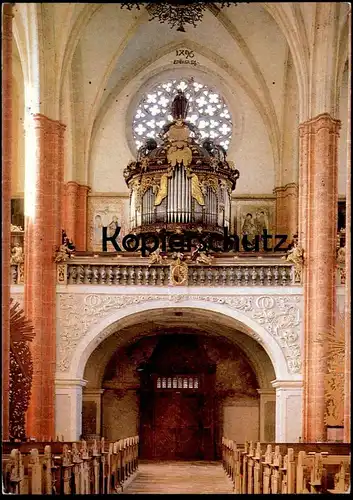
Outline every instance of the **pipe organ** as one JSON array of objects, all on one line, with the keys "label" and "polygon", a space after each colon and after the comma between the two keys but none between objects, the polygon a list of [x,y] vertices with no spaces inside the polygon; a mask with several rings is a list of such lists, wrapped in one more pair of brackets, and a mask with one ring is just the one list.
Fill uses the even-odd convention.
[{"label": "pipe organ", "polygon": [[188,106],[186,97],[180,90],[172,103],[173,121],[165,126],[159,135],[160,144],[154,139],[148,139],[138,152],[137,160],[130,163],[124,170],[124,176],[130,191],[130,221],[131,231],[138,233],[154,232],[162,230],[174,231],[178,230],[201,231],[223,233],[223,229],[230,226],[231,214],[231,193],[235,188],[239,173],[232,162],[227,161],[225,149],[210,140],[204,140],[200,146],[201,138],[198,129],[186,120]]}]

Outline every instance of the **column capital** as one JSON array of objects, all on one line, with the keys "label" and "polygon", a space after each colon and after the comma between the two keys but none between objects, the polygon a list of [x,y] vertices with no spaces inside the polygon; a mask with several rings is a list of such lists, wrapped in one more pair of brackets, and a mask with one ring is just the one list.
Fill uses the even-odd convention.
[{"label": "column capital", "polygon": [[88,185],[79,184],[79,189],[83,191],[86,191],[88,193],[90,190],[91,192],[91,187],[87,186]]},{"label": "column capital", "polygon": [[277,379],[273,381],[272,380],[271,385],[276,389],[301,389],[303,386],[303,381],[301,380],[281,380]]},{"label": "column capital", "polygon": [[83,394],[85,396],[98,396],[102,395],[105,391],[105,389],[93,389],[85,388]]},{"label": "column capital", "polygon": [[65,125],[58,120],[55,120],[47,116],[40,113],[36,113],[32,115],[33,120],[39,125],[43,124],[47,124],[49,125],[58,127],[60,131],[64,131],[66,129],[66,125]]},{"label": "column capital", "polygon": [[257,389],[258,394],[263,395],[275,395],[275,389]]},{"label": "column capital", "polygon": [[55,379],[55,386],[58,388],[79,387],[85,387],[88,381],[84,379]]},{"label": "column capital", "polygon": [[330,113],[322,113],[300,124],[299,125],[299,131],[301,136],[307,133],[317,133],[320,129],[324,128],[329,129],[334,133],[338,134],[341,127],[341,121],[332,117]]},{"label": "column capital", "polygon": [[78,191],[78,190],[80,186],[76,181],[69,181],[65,183],[65,185],[66,189],[72,191]]}]

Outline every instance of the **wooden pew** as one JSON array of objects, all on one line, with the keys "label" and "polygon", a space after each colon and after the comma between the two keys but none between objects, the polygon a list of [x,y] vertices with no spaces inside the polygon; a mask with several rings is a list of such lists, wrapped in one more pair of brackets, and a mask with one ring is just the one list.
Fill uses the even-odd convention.
[{"label": "wooden pew", "polygon": [[282,469],[281,471],[282,465],[282,455],[280,451],[280,447],[276,444],[272,459],[271,468],[271,476],[270,480],[271,490],[271,494],[276,494],[281,493]]},{"label": "wooden pew", "polygon": [[263,493],[268,494],[306,492],[315,493],[322,491],[337,492],[346,489],[349,482],[350,444],[344,443],[290,443],[266,444],[264,453],[263,443],[257,442],[255,448],[253,443],[245,443],[244,448],[223,436],[222,443],[222,463],[225,471],[233,481],[235,493]]},{"label": "wooden pew", "polygon": [[271,492],[271,476],[272,472],[271,467],[273,455],[272,446],[271,444],[268,444],[264,455],[264,460],[262,463],[262,477],[263,491],[261,491],[265,494],[270,494]]},{"label": "wooden pew", "polygon": [[254,494],[258,494],[262,493],[262,457],[263,459],[261,444],[258,442],[255,449],[255,454],[253,458],[254,467],[253,474],[253,492]]},{"label": "wooden pew", "polygon": [[[350,458],[345,457],[340,459],[339,470],[334,475],[334,485],[333,483],[334,488],[329,488],[326,490],[330,493],[345,493],[348,489],[350,485]],[[323,462],[326,469],[331,463],[332,458],[333,457],[328,456],[326,461]]]}]

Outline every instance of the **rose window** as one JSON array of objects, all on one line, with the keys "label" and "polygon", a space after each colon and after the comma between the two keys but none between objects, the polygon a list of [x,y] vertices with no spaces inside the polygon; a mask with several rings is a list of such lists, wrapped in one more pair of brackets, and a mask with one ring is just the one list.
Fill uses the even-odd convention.
[{"label": "rose window", "polygon": [[214,89],[204,84],[197,82],[192,78],[188,79],[171,80],[154,86],[149,92],[144,95],[137,108],[133,121],[133,136],[137,150],[150,138],[159,139],[159,133],[164,125],[173,121],[170,111],[170,106],[179,88],[184,92],[189,103],[189,108],[187,120],[199,129],[202,140],[209,138],[214,140],[227,150],[232,136],[232,122],[229,110],[222,96]]}]

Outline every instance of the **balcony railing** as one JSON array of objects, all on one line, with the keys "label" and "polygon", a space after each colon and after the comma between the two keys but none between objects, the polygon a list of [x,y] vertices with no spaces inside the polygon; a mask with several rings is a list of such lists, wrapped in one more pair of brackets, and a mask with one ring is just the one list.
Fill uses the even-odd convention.
[{"label": "balcony railing", "polygon": [[[148,258],[97,257],[96,258],[88,257],[75,257],[57,266],[57,283],[67,285],[100,285],[123,286],[169,286],[173,284],[171,277],[171,266],[175,261],[169,260],[160,264],[149,264]],[[190,286],[209,286],[213,287],[236,286],[289,286],[297,284],[293,265],[278,257],[272,258],[255,257],[251,258],[236,258],[232,257],[226,258],[215,258],[210,265],[187,262],[187,280],[182,284]]]}]

